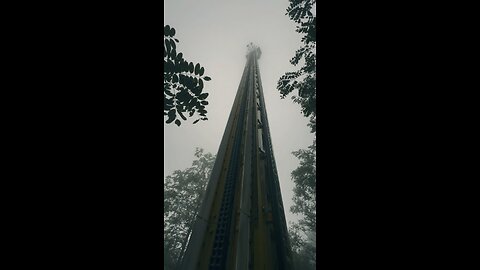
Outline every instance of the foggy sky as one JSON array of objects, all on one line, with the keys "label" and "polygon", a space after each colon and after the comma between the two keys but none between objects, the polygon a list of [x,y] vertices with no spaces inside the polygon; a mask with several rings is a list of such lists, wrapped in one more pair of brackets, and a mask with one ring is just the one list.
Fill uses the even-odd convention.
[{"label": "foggy sky", "polygon": [[299,149],[305,149],[312,144],[314,135],[309,132],[308,121],[301,113],[301,108],[291,100],[291,95],[282,100],[276,86],[278,80],[285,72],[299,70],[288,62],[301,45],[301,36],[295,32],[295,24],[285,15],[288,4],[288,0],[256,0],[226,1],[165,0],[164,5],[165,24],[175,28],[176,32],[175,36],[180,41],[177,47],[177,52],[182,52],[187,61],[198,63],[205,67],[205,74],[213,79],[205,84],[204,91],[208,93],[209,105],[206,106],[208,121],[199,121],[196,125],[191,124],[196,118],[188,119],[179,127],[174,124],[164,125],[164,143],[165,147],[164,158],[164,178],[175,170],[190,167],[194,157],[195,147],[200,147],[216,156],[246,61],[245,55],[247,50],[246,45],[251,42],[260,46],[262,53],[259,63],[273,147],[281,188],[287,222],[299,219],[289,211],[292,204],[293,189],[294,185],[290,175],[293,170],[298,167],[299,161],[290,153]]}]

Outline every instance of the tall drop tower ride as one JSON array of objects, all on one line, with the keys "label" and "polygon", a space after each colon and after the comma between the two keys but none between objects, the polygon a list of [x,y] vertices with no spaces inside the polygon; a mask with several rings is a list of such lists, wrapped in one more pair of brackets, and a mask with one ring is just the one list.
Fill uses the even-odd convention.
[{"label": "tall drop tower ride", "polygon": [[214,166],[182,263],[182,270],[221,270],[225,269],[248,270],[293,269],[291,250],[275,161],[272,146],[258,62],[262,51],[250,43],[246,64],[218,152]]}]

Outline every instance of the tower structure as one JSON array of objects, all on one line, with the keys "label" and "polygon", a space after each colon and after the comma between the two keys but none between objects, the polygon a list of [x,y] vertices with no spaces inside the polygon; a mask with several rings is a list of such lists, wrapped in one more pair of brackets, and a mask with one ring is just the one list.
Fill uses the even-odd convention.
[{"label": "tower structure", "polygon": [[212,173],[182,262],[182,270],[205,269],[236,269],[240,270],[275,269],[293,269],[292,257],[277,171],[272,146],[263,91],[258,63],[261,53],[260,48],[249,43],[247,61],[218,152]]}]

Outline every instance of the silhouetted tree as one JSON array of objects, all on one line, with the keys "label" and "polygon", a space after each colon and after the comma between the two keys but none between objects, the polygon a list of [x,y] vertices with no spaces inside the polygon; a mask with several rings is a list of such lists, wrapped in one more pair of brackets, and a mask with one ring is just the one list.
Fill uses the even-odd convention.
[{"label": "silhouetted tree", "polygon": [[293,200],[294,204],[290,210],[293,213],[302,215],[304,217],[300,220],[299,224],[303,231],[315,231],[316,223],[316,148],[316,141],[314,141],[312,145],[306,150],[301,149],[292,153],[299,159],[300,163],[299,167],[292,171],[291,175],[295,185],[293,190],[294,194]]},{"label": "silhouetted tree", "polygon": [[295,269],[306,270],[311,270],[316,269],[316,253],[315,232],[310,232],[304,233],[298,226],[298,224],[291,224],[289,231],[291,241],[293,256],[293,262]]},{"label": "silhouetted tree", "polygon": [[166,124],[174,122],[179,126],[181,125],[180,117],[185,121],[187,118],[186,113],[188,113],[188,117],[192,117],[197,113],[200,117],[193,122],[194,124],[201,120],[207,120],[205,106],[209,104],[206,99],[209,93],[204,93],[204,80],[209,81],[210,77],[204,75],[205,69],[199,63],[195,64],[184,59],[183,53],[176,51],[177,47],[178,39],[174,38],[175,34],[175,29],[167,25],[164,28],[164,115],[168,117]]},{"label": "silhouetted tree", "polygon": [[[296,32],[302,34],[301,42],[304,44],[295,52],[295,56],[290,61],[293,66],[302,65],[299,70],[286,73],[278,80],[277,87],[283,99],[297,89],[297,95],[292,95],[292,100],[300,105],[304,116],[309,118],[310,122],[308,125],[311,129],[311,133],[316,133],[316,17],[312,12],[317,0],[291,0],[286,14],[297,24]],[[298,222],[290,224],[289,230],[294,258],[294,262],[296,269],[315,269],[316,260],[315,253],[315,239],[311,237],[316,230],[316,140],[307,150],[299,150],[292,153],[300,160],[300,166],[291,173],[294,184],[294,193],[293,200],[294,204],[290,209],[291,212],[302,216]]]},{"label": "silhouetted tree", "polygon": [[165,258],[164,265],[164,269],[176,269],[184,254],[200,204],[201,204],[207,183],[214,165],[215,156],[210,153],[204,153],[203,149],[197,148],[195,154],[196,159],[193,162],[191,167],[184,170],[175,170],[173,174],[166,177],[164,183],[164,254]]},{"label": "silhouetted tree", "polygon": [[294,253],[294,263],[298,269],[315,269],[316,260],[315,255],[315,240],[312,236],[316,231],[316,140],[305,150],[294,151],[293,155],[299,159],[300,163],[299,167],[292,171],[291,175],[294,182],[294,189],[293,204],[289,210],[293,213],[302,215],[298,222],[290,224],[289,230],[292,244],[292,249]]},{"label": "silhouetted tree", "polygon": [[299,70],[291,72],[287,72],[278,80],[277,88],[281,94],[281,98],[284,98],[294,90],[298,90],[297,96],[292,96],[292,100],[301,105],[303,115],[310,118],[309,126],[312,133],[316,132],[316,42],[316,17],[311,11],[317,0],[290,0],[290,4],[286,13],[294,22],[298,24],[296,31],[303,35],[301,40],[303,43],[302,47],[295,52],[295,56],[290,61],[295,67],[303,58],[304,64]]}]

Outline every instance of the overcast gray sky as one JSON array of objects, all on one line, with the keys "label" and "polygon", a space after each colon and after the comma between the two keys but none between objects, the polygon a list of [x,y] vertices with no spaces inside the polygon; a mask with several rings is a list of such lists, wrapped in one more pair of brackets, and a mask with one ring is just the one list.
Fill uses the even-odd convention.
[{"label": "overcast gray sky", "polygon": [[285,72],[296,70],[289,62],[301,45],[301,36],[295,32],[295,24],[285,15],[288,4],[288,0],[242,0],[238,1],[204,0],[200,1],[190,0],[165,0],[164,5],[165,24],[175,28],[178,40],[177,52],[182,52],[186,60],[205,66],[205,74],[213,79],[205,84],[205,89],[209,94],[209,105],[206,106],[208,121],[201,121],[194,125],[192,123],[194,119],[188,119],[179,127],[174,124],[164,125],[164,143],[165,147],[164,158],[164,177],[179,169],[190,167],[193,160],[195,147],[200,147],[216,155],[245,65],[246,46],[250,41],[260,46],[262,53],[259,62],[272,141],[279,177],[287,222],[299,219],[288,210],[292,204],[293,184],[290,174],[300,163],[290,152],[303,149],[312,144],[314,135],[309,132],[308,119],[302,116],[299,104],[294,104],[290,96],[282,100],[276,87],[277,81]]}]

